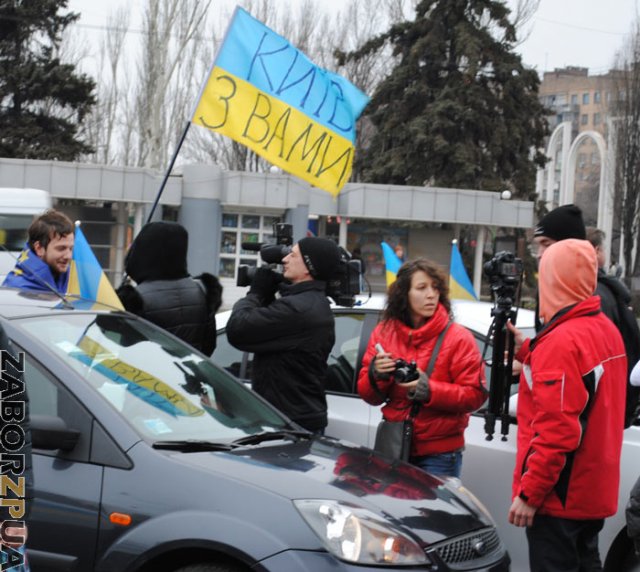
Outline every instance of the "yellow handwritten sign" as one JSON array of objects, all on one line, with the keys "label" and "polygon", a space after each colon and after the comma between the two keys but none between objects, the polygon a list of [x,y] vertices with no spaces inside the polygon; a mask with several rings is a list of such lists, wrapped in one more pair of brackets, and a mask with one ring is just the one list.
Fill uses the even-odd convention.
[{"label": "yellow handwritten sign", "polygon": [[132,384],[128,389],[144,399],[144,394],[137,390],[147,390],[151,398],[163,400],[153,404],[170,413],[189,416],[198,416],[204,414],[204,410],[195,406],[165,383],[156,377],[115,357],[108,357],[113,355],[96,341],[85,335],[77,345],[90,360],[99,360],[98,365],[88,364],[100,371],[103,375],[116,382]]},{"label": "yellow handwritten sign", "polygon": [[368,97],[344,78],[318,67],[286,40],[238,7],[192,118],[192,122],[223,134],[245,145],[274,164],[335,196],[350,177],[354,153],[356,120],[368,102]]}]

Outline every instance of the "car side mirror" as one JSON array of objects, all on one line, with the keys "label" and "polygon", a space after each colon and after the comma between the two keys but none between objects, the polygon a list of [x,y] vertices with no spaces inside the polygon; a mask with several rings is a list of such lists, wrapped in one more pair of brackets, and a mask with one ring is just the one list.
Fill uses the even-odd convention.
[{"label": "car side mirror", "polygon": [[48,415],[39,415],[35,414],[30,416],[30,420],[32,440],[32,446],[37,449],[70,451],[74,449],[80,437],[80,431],[68,428],[64,420],[59,417]]}]

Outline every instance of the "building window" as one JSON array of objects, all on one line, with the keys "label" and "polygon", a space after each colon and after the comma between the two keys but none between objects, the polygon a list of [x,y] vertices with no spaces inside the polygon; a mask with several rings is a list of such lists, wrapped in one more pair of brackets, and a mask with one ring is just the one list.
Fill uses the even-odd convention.
[{"label": "building window", "polygon": [[601,95],[599,91],[595,91],[594,94],[594,103],[600,103],[601,101]]},{"label": "building window", "polygon": [[582,100],[582,104],[584,105],[588,105],[589,103],[589,93],[583,93]]},{"label": "building window", "polygon": [[272,229],[273,223],[279,221],[279,217],[261,215],[230,213],[224,213],[222,219],[220,251],[220,263],[219,276],[226,278],[236,278],[238,265],[258,266],[259,260],[259,252],[241,247],[243,243],[272,243],[274,239]]},{"label": "building window", "polygon": [[594,125],[599,125],[601,122],[601,113],[594,113],[593,117],[593,121]]},{"label": "building window", "polygon": [[578,103],[578,95],[576,94],[572,94],[571,97],[571,105],[577,105]]},{"label": "building window", "polygon": [[588,114],[582,114],[581,117],[581,125],[587,125],[588,123]]}]

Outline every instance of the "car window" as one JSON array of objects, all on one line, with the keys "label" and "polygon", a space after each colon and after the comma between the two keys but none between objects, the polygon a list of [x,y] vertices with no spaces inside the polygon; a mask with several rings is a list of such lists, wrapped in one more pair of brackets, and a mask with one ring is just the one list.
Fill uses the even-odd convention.
[{"label": "car window", "polygon": [[227,338],[225,329],[217,333],[216,348],[212,357],[214,361],[218,366],[223,368],[235,376],[242,379],[247,378],[246,371],[246,365],[243,367],[243,359],[246,359],[246,354],[240,350],[231,345]]},{"label": "car window", "polygon": [[350,394],[354,393],[355,370],[357,365],[359,349],[365,314],[361,313],[338,313],[334,315],[335,321],[335,334],[336,340],[328,359],[328,368],[326,386],[327,391]]},{"label": "car window", "polygon": [[43,367],[31,355],[25,354],[25,363],[24,378],[29,398],[30,415],[44,415],[62,418],[68,428],[78,430],[80,435],[77,445],[73,450],[68,452],[56,451],[41,451],[40,454],[51,456],[59,456],[64,458],[88,462],[89,454],[92,417],[86,409]]},{"label": "car window", "polygon": [[[186,439],[226,441],[266,430],[283,428],[288,424],[278,413],[210,361],[193,352],[191,347],[166,335],[163,330],[131,317],[109,314],[58,314],[53,316],[31,318],[20,320],[20,326],[55,352],[112,406],[119,411],[142,436],[152,440],[182,440]],[[34,398],[37,409],[51,410],[56,397],[43,392]]]}]

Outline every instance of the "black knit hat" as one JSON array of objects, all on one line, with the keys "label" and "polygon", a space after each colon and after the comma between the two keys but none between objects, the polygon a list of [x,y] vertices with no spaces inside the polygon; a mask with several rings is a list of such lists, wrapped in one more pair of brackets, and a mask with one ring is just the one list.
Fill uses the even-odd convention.
[{"label": "black knit hat", "polygon": [[586,239],[586,231],[581,210],[578,206],[571,204],[560,206],[551,211],[540,220],[534,231],[534,237],[543,236],[556,241],[567,239]]},{"label": "black knit hat", "polygon": [[320,280],[327,281],[334,275],[338,268],[340,260],[340,252],[336,243],[329,239],[313,237],[307,237],[302,239],[297,243],[304,262],[312,277]]},{"label": "black knit hat", "polygon": [[159,221],[146,224],[142,228],[132,244],[125,259],[125,272],[139,284],[147,280],[174,280],[188,276],[187,267],[188,233],[184,227],[177,223],[165,221]]}]

